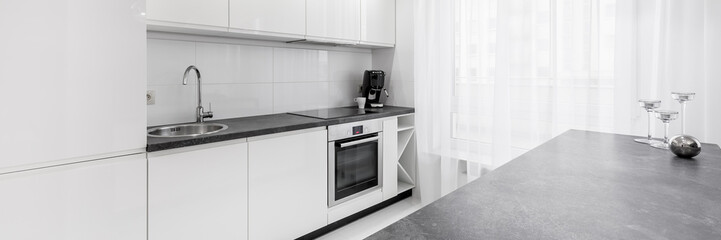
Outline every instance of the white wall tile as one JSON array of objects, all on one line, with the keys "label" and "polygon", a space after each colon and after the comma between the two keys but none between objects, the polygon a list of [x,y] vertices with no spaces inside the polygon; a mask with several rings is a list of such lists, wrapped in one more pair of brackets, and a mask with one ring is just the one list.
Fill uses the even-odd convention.
[{"label": "white wall tile", "polygon": [[273,76],[273,51],[271,47],[250,46],[209,43],[196,43],[196,66],[202,71],[204,83],[268,83],[272,82]]},{"label": "white wall tile", "polygon": [[203,96],[204,106],[207,110],[208,104],[212,102],[212,110],[214,114],[213,120],[269,114],[273,113],[273,83],[263,83],[261,84],[211,84],[203,86]]},{"label": "white wall tile", "polygon": [[386,104],[397,106],[414,107],[414,81],[390,81],[390,88],[388,86],[389,96],[391,96],[384,100]]},{"label": "white wall tile", "polygon": [[155,90],[156,104],[147,106],[149,126],[195,121],[195,110],[197,99],[196,81],[194,76],[190,77],[189,86],[182,86],[182,73],[190,65],[196,65],[200,70],[203,77],[203,102],[206,110],[209,102],[213,104],[214,119],[220,119],[288,112],[331,107],[351,106],[355,104],[352,99],[358,95],[357,88],[362,82],[363,71],[371,68],[372,57],[371,53],[344,52],[245,45],[226,43],[214,43],[148,39],[148,90]]},{"label": "white wall tile", "polygon": [[338,107],[353,106],[357,104],[352,99],[361,95],[358,91],[361,84],[361,82],[351,81],[339,81],[333,82],[333,81],[329,83],[329,107]]},{"label": "white wall tile", "polygon": [[147,46],[147,54],[148,76],[147,80],[149,85],[173,85],[181,83],[184,70],[189,66],[195,64],[195,43],[191,42],[163,40],[152,39],[148,39]]},{"label": "white wall tile", "polygon": [[195,121],[195,109],[197,105],[197,90],[196,85],[188,85],[186,86],[178,84],[174,85],[169,85],[149,86],[147,90],[154,90],[155,92],[156,100],[154,105],[148,105],[147,110],[148,126],[153,126],[167,124],[186,122],[191,122]]},{"label": "white wall tile", "polygon": [[284,48],[273,48],[273,64],[274,82],[324,82],[328,81],[328,51],[318,50],[292,49]]},{"label": "white wall tile", "polygon": [[358,84],[362,84],[363,75],[365,70],[371,70],[372,66],[371,62],[372,55],[368,53],[338,52],[330,51],[328,54],[329,81],[351,81],[358,82]]},{"label": "white wall tile", "polygon": [[280,113],[316,109],[328,107],[329,91],[329,82],[310,82],[308,83],[275,83],[273,92],[274,96],[274,113]]}]

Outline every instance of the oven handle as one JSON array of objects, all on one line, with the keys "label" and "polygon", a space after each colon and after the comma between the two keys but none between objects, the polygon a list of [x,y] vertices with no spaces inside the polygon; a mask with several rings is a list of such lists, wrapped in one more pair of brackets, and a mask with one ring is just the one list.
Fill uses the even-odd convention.
[{"label": "oven handle", "polygon": [[377,136],[373,136],[375,137],[367,138],[355,141],[343,143],[340,144],[340,148],[344,148],[346,147],[360,144],[373,141],[376,141],[381,137]]}]

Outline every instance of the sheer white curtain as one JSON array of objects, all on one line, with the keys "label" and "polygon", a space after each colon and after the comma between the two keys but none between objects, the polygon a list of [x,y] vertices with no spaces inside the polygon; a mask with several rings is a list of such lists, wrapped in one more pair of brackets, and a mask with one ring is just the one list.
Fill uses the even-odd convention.
[{"label": "sheer white curtain", "polygon": [[419,187],[422,202],[428,203],[440,197],[441,193],[441,165],[447,166],[450,154],[451,132],[450,111],[454,65],[453,38],[454,25],[452,17],[453,6],[452,1],[444,0],[424,0],[422,1],[414,1],[414,72],[415,84],[414,103],[416,107],[415,120],[417,134]]},{"label": "sheer white curtain", "polygon": [[[663,108],[679,110],[680,105],[670,99],[670,91],[697,92],[697,99],[688,104],[687,131],[703,141],[719,141],[718,118],[721,107],[712,105],[719,94],[721,77],[713,63],[719,64],[718,17],[721,7],[718,1],[687,0],[476,0],[416,0],[415,5],[415,60],[416,103],[420,167],[427,163],[426,173],[435,181],[444,179],[446,161],[462,160],[481,164],[492,169],[569,129],[576,129],[639,135],[646,135],[646,114],[635,102],[641,98],[661,98]],[[680,121],[672,123],[671,134],[679,134]],[[660,123],[656,125],[655,137],[662,134]],[[433,193],[446,192],[434,188]]]},{"label": "sheer white curtain", "polygon": [[[721,108],[719,99],[713,100],[714,95],[720,95],[721,73],[712,69],[721,67],[719,57],[721,26],[718,16],[721,12],[721,1],[713,0],[639,0],[628,4],[638,15],[632,25],[637,26],[635,47],[636,57],[636,70],[637,96],[645,98],[656,98],[662,100],[662,108],[680,111],[680,104],[672,100],[669,93],[673,91],[687,91],[696,93],[696,99],[687,105],[686,127],[687,133],[707,142],[721,143],[719,131],[716,126],[720,122],[719,115]],[[681,133],[681,121],[677,120],[671,124],[670,136]],[[657,136],[661,136],[663,132],[661,124],[657,124]],[[714,65],[713,58],[717,60]],[[716,39],[711,39],[714,34]]]},{"label": "sheer white curtain", "polygon": [[455,7],[455,64],[453,113],[454,133],[452,137],[454,152],[462,159],[482,162],[495,168],[543,142],[569,129],[580,129],[610,132],[616,130],[614,108],[616,84],[614,80],[615,0],[457,0]]}]

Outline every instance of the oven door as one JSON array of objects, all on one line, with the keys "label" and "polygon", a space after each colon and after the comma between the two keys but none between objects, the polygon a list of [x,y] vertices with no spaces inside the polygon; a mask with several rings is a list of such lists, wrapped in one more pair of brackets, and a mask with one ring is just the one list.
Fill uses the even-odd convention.
[{"label": "oven door", "polygon": [[365,136],[345,139],[329,142],[328,186],[329,190],[328,195],[328,203],[329,207],[336,205],[367,193],[381,187],[382,179],[382,133],[373,133]]}]

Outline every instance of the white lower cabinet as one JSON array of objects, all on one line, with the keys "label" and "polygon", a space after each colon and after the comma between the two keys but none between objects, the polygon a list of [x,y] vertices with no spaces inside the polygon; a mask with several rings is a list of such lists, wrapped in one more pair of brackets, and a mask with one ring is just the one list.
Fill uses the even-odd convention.
[{"label": "white lower cabinet", "polygon": [[209,239],[247,239],[248,216],[247,211],[247,180],[248,148],[244,139],[214,144],[210,144],[158,152],[148,154],[148,201],[149,205],[148,216],[148,240]]},{"label": "white lower cabinet", "polygon": [[141,240],[146,238],[146,163],[145,154],[132,155],[72,164],[0,175],[0,239],[119,239]]},{"label": "white lower cabinet", "polygon": [[248,139],[249,155],[249,234],[251,240],[282,239],[294,239],[325,226],[327,221],[327,131],[323,129],[311,129],[299,131],[269,135]]},{"label": "white lower cabinet", "polygon": [[394,197],[398,194],[397,173],[397,165],[398,161],[397,152],[397,142],[398,136],[397,132],[398,124],[397,118],[394,117],[383,121],[383,132],[384,130],[383,139],[383,178],[382,176],[383,184],[382,186],[383,194],[382,200],[387,200]]},{"label": "white lower cabinet", "polygon": [[328,215],[328,224],[332,223],[352,215],[382,202],[384,193],[380,190],[376,190],[365,194],[356,198],[349,200],[333,207],[329,208]]}]

